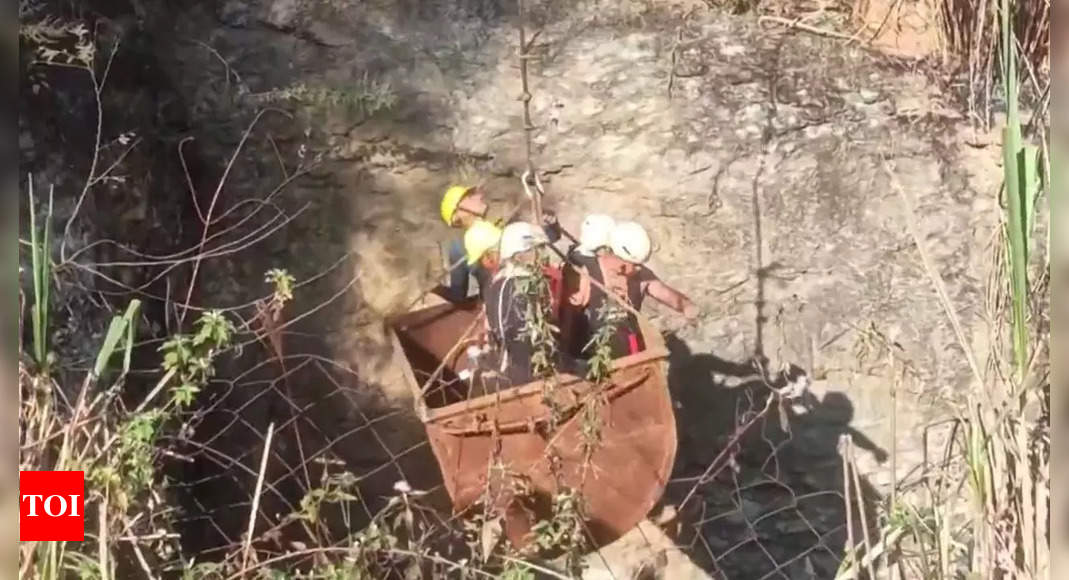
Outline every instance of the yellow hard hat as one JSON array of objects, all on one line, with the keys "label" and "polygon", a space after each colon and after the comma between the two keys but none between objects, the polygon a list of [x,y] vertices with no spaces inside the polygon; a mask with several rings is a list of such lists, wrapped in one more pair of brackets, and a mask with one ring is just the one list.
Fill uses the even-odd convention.
[{"label": "yellow hard hat", "polygon": [[495,249],[501,240],[502,230],[490,222],[483,220],[478,220],[471,225],[466,231],[464,235],[464,246],[467,258],[467,263],[470,265],[475,264],[488,251]]},{"label": "yellow hard hat", "polygon": [[463,197],[471,191],[473,187],[458,185],[453,185],[447,189],[442,199],[440,208],[442,220],[448,225],[452,226],[454,217],[457,209]]}]

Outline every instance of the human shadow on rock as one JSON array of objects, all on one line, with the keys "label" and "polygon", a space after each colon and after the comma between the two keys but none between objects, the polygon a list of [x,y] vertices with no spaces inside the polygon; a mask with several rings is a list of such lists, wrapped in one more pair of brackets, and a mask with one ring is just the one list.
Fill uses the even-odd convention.
[{"label": "human shadow on rock", "polygon": [[[844,492],[844,461],[840,451],[840,437],[852,439],[853,447],[876,454],[878,461],[886,460],[886,452],[850,426],[855,410],[847,395],[832,390],[820,398],[798,388],[809,383],[804,370],[792,364],[782,372],[767,372],[767,359],[733,362],[709,353],[695,353],[676,335],[665,336],[669,352],[669,383],[676,409],[679,444],[674,473],[664,500],[678,509],[677,540],[693,560],[716,577],[733,579],[794,578],[833,578],[844,556],[848,537],[847,524],[851,521],[855,543],[864,537],[863,524],[872,536],[876,529],[876,507],[882,498],[862,475],[849,483],[849,501]],[[774,397],[777,391],[795,389],[793,398]],[[750,427],[740,433],[740,426],[749,423]]]}]

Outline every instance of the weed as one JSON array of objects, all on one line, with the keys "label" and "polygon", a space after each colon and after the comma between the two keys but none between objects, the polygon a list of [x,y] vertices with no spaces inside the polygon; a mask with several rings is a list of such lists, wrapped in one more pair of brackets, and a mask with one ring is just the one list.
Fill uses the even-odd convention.
[{"label": "weed", "polygon": [[1003,85],[1007,101],[1006,125],[1003,131],[1003,158],[1004,180],[1007,200],[1006,239],[1007,260],[1010,266],[1011,326],[1014,365],[1018,380],[1024,379],[1031,350],[1031,340],[1028,319],[1029,294],[1028,271],[1030,244],[1034,233],[1035,211],[1034,203],[1040,183],[1038,169],[1038,147],[1022,142],[1021,121],[1018,100],[1017,49],[1013,32],[1012,3],[1008,0],[1001,0]]},{"label": "weed", "polygon": [[577,577],[582,573],[582,557],[586,552],[588,547],[586,537],[582,495],[576,490],[564,487],[552,498],[552,514],[549,519],[539,521],[532,527],[532,546],[544,552],[561,551],[565,569]]},{"label": "weed", "polygon": [[[155,468],[160,451],[158,440],[169,420],[189,404],[184,390],[172,390],[170,399],[154,407],[149,406],[153,398],[174,376],[187,386],[199,387],[211,376],[214,358],[229,339],[229,323],[217,313],[206,313],[198,322],[198,333],[187,341],[188,349],[174,349],[175,358],[156,389],[132,412],[125,411],[117,396],[127,370],[133,342],[133,320],[139,305],[134,301],[124,314],[115,316],[93,369],[87,374],[77,401],[71,406],[56,405],[58,387],[49,375],[22,373],[25,396],[20,413],[23,450],[19,466],[50,470],[81,470],[87,472],[86,506],[94,505],[100,516],[99,529],[88,540],[101,545],[96,548],[97,558],[91,558],[61,542],[47,542],[24,547],[22,551],[23,569],[34,568],[36,576],[48,580],[62,576],[62,570],[69,569],[88,577],[110,578],[117,559],[109,554],[115,547],[106,530],[132,529],[136,520],[153,521],[156,508],[164,508],[156,498],[167,492],[156,477]],[[112,355],[120,344],[125,352],[122,370],[107,388],[95,389]],[[174,553],[174,547],[157,546],[157,553]],[[169,520],[163,518],[152,525]]]},{"label": "weed", "polygon": [[31,259],[34,299],[32,311],[33,350],[35,360],[41,372],[47,376],[50,365],[48,346],[48,330],[51,278],[51,220],[53,204],[53,192],[50,190],[48,211],[42,228],[38,230],[32,176],[29,179],[29,208],[31,235]]},{"label": "weed", "polygon": [[[1006,60],[1007,33],[1011,35],[1016,52],[1021,54],[1026,66],[1038,76],[1049,76],[1050,44],[1050,7],[1052,3],[1045,0],[1021,0],[1010,2],[999,0],[940,0],[935,3],[938,13],[944,61],[958,65],[967,76],[969,109],[985,128],[990,126],[993,103],[997,98],[993,94],[1000,75],[995,66],[1001,61],[1004,73]],[[1006,92],[1010,87],[1003,82],[1003,94],[1008,105],[1017,99]],[[1041,99],[1041,89],[1033,92],[1034,98]]]},{"label": "weed", "polygon": [[66,21],[50,17],[46,17],[38,21],[23,23],[19,30],[20,37],[35,47],[35,55],[38,62],[45,64],[67,65],[91,69],[96,55],[96,46],[89,34],[89,30],[84,23],[76,21]]},{"label": "weed", "polygon": [[613,341],[619,327],[627,317],[627,313],[614,302],[606,300],[596,314],[598,321],[594,334],[583,350],[590,353],[588,374],[585,378],[594,385],[594,390],[583,403],[580,428],[583,439],[584,462],[583,469],[583,478],[584,482],[593,455],[601,443],[602,435],[604,408],[607,403],[603,390],[611,374],[613,362]]},{"label": "weed", "polygon": [[539,248],[535,250],[533,261],[527,266],[531,273],[517,278],[516,292],[526,297],[523,317],[524,325],[520,331],[532,347],[531,366],[535,380],[541,380],[543,404],[550,408],[550,421],[546,431],[551,432],[555,431],[563,414],[563,410],[555,395],[559,382],[557,374],[557,364],[559,352],[557,337],[559,330],[552,322],[552,311],[551,292],[548,280],[542,273],[549,263],[549,257],[545,250]]},{"label": "weed", "polygon": [[535,580],[537,577],[532,569],[523,562],[510,559],[506,561],[498,577],[501,580]]},{"label": "weed", "polygon": [[612,368],[613,356],[613,339],[620,326],[627,318],[627,314],[619,305],[606,299],[596,314],[598,321],[594,334],[582,351],[590,353],[587,379],[596,384],[601,384],[608,378]]},{"label": "weed", "polygon": [[[1005,245],[999,250],[1010,267],[995,270],[998,284],[1007,288],[1011,307],[1007,317],[1001,310],[993,318],[1010,329],[1009,345],[994,341],[989,354],[994,373],[982,374],[938,272],[931,263],[926,246],[916,228],[909,228],[976,382],[966,397],[944,451],[945,462],[926,480],[927,506],[918,507],[908,500],[898,505],[886,519],[900,525],[911,542],[907,556],[897,561],[915,577],[1044,578],[1050,575],[1050,498],[1049,451],[1043,443],[1049,436],[1049,388],[1046,365],[1033,339],[1035,321],[1029,315],[1034,292],[1029,283],[1029,256],[1034,235],[1035,199],[1043,185],[1049,198],[1049,185],[1039,178],[1037,148],[1023,142],[1018,99],[1018,52],[1022,49],[1014,33],[1015,2],[1001,0],[999,14],[1003,90],[1007,100],[1007,115],[1003,135],[1004,185],[1008,203],[1004,229]],[[908,198],[889,169],[892,184],[901,196],[910,220],[913,210]],[[957,505],[958,489],[967,489],[968,508]],[[1005,364],[1007,350],[1011,360]]]},{"label": "weed", "polygon": [[276,311],[281,310],[285,304],[293,299],[293,286],[296,279],[285,270],[276,268],[268,271],[265,276],[265,282],[271,284],[274,288],[271,301],[271,310]]},{"label": "weed", "polygon": [[551,322],[552,311],[549,282],[541,273],[548,264],[548,257],[543,250],[537,250],[533,262],[529,267],[533,274],[517,277],[516,291],[526,297],[526,307],[523,315],[524,325],[521,331],[533,348],[531,363],[535,377],[544,379],[553,376],[557,370],[555,365],[558,352],[556,333],[558,329]]},{"label": "weed", "polygon": [[340,89],[325,87],[314,87],[300,82],[288,87],[250,95],[246,98],[253,104],[259,106],[281,103],[297,106],[309,107],[320,110],[333,109],[340,109],[362,117],[370,117],[380,112],[392,109],[396,103],[396,96],[389,82],[371,79],[366,73],[352,89]]},{"label": "weed", "polygon": [[166,341],[159,349],[163,354],[163,369],[174,373],[178,383],[173,389],[174,398],[179,407],[186,407],[190,405],[197,394],[214,374],[213,358],[219,351],[227,346],[234,331],[234,325],[218,311],[207,311],[196,322],[196,332],[191,335],[176,335]]},{"label": "weed", "polygon": [[302,520],[309,523],[316,523],[320,521],[321,510],[324,504],[340,504],[359,500],[355,477],[351,473],[345,472],[326,477],[322,486],[308,491],[299,503],[300,511],[290,515],[288,520]]}]

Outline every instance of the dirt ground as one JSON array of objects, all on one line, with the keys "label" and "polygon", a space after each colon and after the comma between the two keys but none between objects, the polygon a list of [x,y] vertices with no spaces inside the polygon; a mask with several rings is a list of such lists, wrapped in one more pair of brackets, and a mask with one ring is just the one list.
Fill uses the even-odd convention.
[{"label": "dirt ground", "polygon": [[[532,17],[543,25],[531,69],[534,160],[548,189],[546,202],[573,233],[587,211],[643,222],[657,243],[651,268],[696,301],[703,313],[695,324],[655,307],[652,318],[671,337],[671,391],[677,404],[680,448],[665,504],[678,500],[724,447],[735,424],[759,401],[749,361],[766,358],[771,369],[802,369],[811,383],[810,397],[742,442],[736,467],[699,487],[697,507],[680,512],[687,531],[676,534],[690,560],[710,574],[731,578],[830,577],[841,560],[846,531],[840,437],[853,440],[869,514],[893,481],[915,481],[942,434],[936,425],[968,384],[963,357],[907,227],[916,227],[975,346],[987,336],[985,293],[998,220],[996,146],[975,133],[925,69],[890,61],[862,46],[709,11],[703,3],[651,4],[623,0],[542,6]],[[383,498],[398,478],[433,489],[437,473],[381,325],[382,314],[400,310],[436,279],[443,244],[454,235],[437,218],[438,196],[460,174],[477,176],[500,208],[519,202],[518,176],[524,162],[512,10],[495,3],[249,1],[192,8],[177,20],[174,36],[196,38],[219,54],[188,43],[172,53],[168,73],[192,103],[203,103],[204,128],[229,110],[215,98],[227,90],[259,94],[298,83],[360,92],[369,78],[388,82],[397,99],[392,110],[371,117],[327,108],[264,122],[283,159],[322,154],[324,163],[288,188],[278,202],[290,210],[305,208],[259,260],[213,266],[208,293],[240,301],[244,287],[258,287],[268,267],[286,267],[304,282],[291,313],[319,307],[290,332],[286,349],[321,357],[297,370],[284,388],[305,412],[304,449],[324,449],[367,479],[367,497]],[[279,181],[278,159],[266,141],[248,146],[255,163],[235,169],[233,200]],[[235,145],[232,128],[218,128],[202,145],[202,155],[221,158]],[[232,414],[211,424],[214,431],[235,428]],[[225,482],[209,484],[198,495],[224,494]],[[246,429],[250,447],[264,426]],[[377,421],[372,445],[367,422]],[[218,55],[238,74],[228,76]],[[243,393],[242,404],[263,399]]]}]

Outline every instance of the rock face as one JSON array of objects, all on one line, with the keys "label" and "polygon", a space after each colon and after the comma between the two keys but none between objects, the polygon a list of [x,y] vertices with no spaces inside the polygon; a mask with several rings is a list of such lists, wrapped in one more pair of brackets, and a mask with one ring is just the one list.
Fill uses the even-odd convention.
[{"label": "rock face", "polygon": [[250,16],[250,8],[247,2],[243,0],[229,0],[220,4],[218,11],[220,21],[229,26],[238,27],[244,27],[249,24]]},{"label": "rock face", "polygon": [[268,25],[283,31],[288,31],[293,29],[296,25],[300,10],[301,0],[268,0],[263,7],[263,14],[262,19]]},{"label": "rock face", "polygon": [[[645,224],[657,243],[651,269],[696,300],[704,314],[694,325],[653,306],[654,321],[671,336],[671,387],[678,404],[680,454],[665,502],[682,504],[676,536],[691,562],[660,539],[649,548],[661,578],[832,577],[843,555],[848,507],[875,522],[874,506],[893,482],[918,468],[926,426],[945,415],[945,403],[968,384],[962,355],[906,225],[916,226],[976,347],[982,346],[982,282],[991,249],[986,243],[997,223],[995,153],[962,147],[966,126],[924,76],[891,68],[864,51],[827,39],[760,28],[751,20],[708,11],[703,2],[618,2],[544,2],[532,8],[532,27],[540,28],[531,65],[533,162],[543,171],[547,201],[573,233],[586,212],[604,212]],[[159,45],[168,71],[208,132],[203,150],[224,160],[236,143],[235,102],[254,97],[297,113],[296,121],[263,120],[272,143],[247,145],[256,162],[236,168],[227,191],[233,201],[274,186],[285,172],[318,156],[323,162],[289,187],[276,203],[302,213],[287,225],[287,237],[254,262],[212,266],[218,293],[243,283],[258,289],[265,269],[283,264],[303,280],[314,279],[348,251],[362,277],[327,276],[337,287],[299,292],[295,312],[332,300],[299,326],[339,365],[360,371],[359,385],[309,412],[328,442],[355,428],[362,405],[408,409],[387,340],[373,331],[378,314],[414,300],[440,263],[441,245],[453,236],[436,217],[438,196],[460,178],[483,182],[496,206],[520,203],[518,176],[526,163],[512,9],[496,2],[308,2],[273,0],[253,5],[226,3],[225,18],[195,7],[177,16],[175,36],[201,39],[229,64],[199,46]],[[813,388],[795,408],[773,409],[748,436],[733,440],[734,427],[754,417],[768,393],[753,361],[774,373],[793,365],[807,374]],[[337,451],[358,472],[420,444],[420,426],[410,417],[384,438],[385,452]],[[855,447],[861,493],[844,499],[842,438]],[[609,568],[635,571],[634,550],[609,547]],[[307,100],[267,100],[298,87]],[[422,454],[425,484],[434,486],[433,464]]]},{"label": "rock face", "polygon": [[630,532],[615,542],[586,557],[582,580],[636,580],[640,579],[677,580],[711,580],[711,576],[692,562],[688,556],[659,527],[648,521],[643,521]]}]

